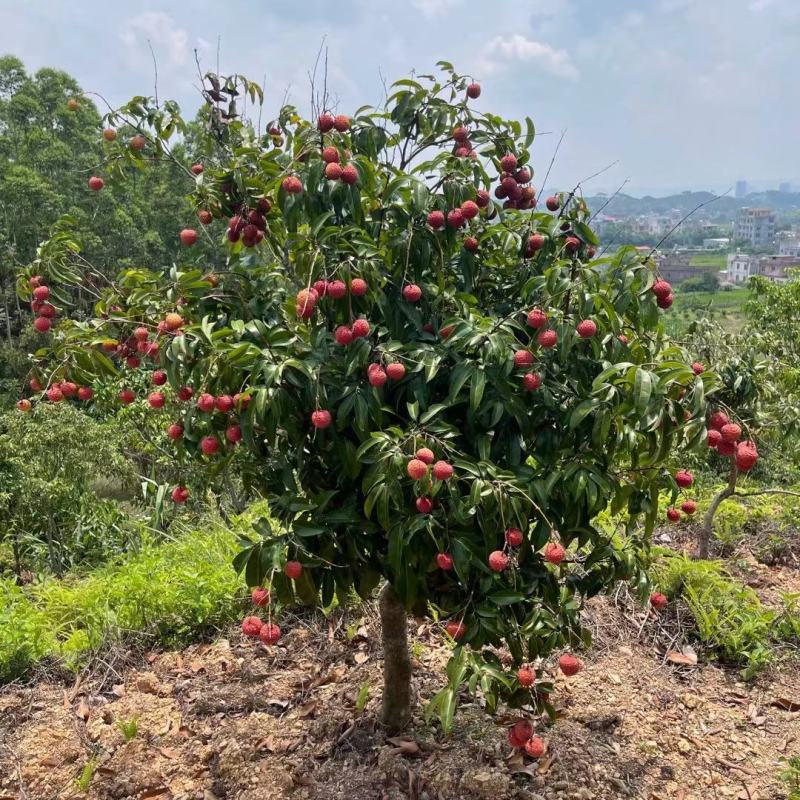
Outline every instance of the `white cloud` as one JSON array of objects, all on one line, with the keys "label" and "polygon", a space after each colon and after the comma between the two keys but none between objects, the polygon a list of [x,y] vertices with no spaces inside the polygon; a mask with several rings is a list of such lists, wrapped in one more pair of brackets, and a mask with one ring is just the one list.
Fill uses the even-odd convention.
[{"label": "white cloud", "polygon": [[412,0],[412,5],[417,9],[422,12],[425,17],[432,18],[445,15],[452,9],[459,4],[460,0]]},{"label": "white cloud", "polygon": [[137,16],[126,20],[120,37],[125,45],[132,51],[139,51],[148,38],[152,43],[157,55],[160,48],[165,48],[171,64],[180,65],[187,63],[190,55],[189,36],[186,30],[177,26],[171,16],[165,13],[148,11]]},{"label": "white cloud", "polygon": [[485,45],[482,52],[481,65],[484,72],[489,73],[496,71],[505,63],[512,61],[535,62],[552,74],[571,79],[578,77],[578,71],[571,61],[567,50],[553,48],[548,44],[529,39],[519,34],[514,34],[509,39],[498,35]]}]

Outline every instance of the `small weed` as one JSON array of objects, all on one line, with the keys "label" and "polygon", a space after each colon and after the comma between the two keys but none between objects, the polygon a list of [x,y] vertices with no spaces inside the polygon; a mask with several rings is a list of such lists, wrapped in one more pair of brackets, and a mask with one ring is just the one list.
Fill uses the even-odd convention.
[{"label": "small weed", "polygon": [[800,756],[794,756],[780,761],[785,765],[779,776],[780,780],[785,784],[790,793],[786,800],[800,800]]},{"label": "small weed", "polygon": [[96,768],[96,758],[91,758],[84,766],[79,777],[75,779],[74,783],[77,790],[80,792],[86,793],[88,790],[93,779]]},{"label": "small weed", "polygon": [[411,645],[411,653],[412,657],[418,661],[420,661],[425,651],[424,647],[422,643],[417,641],[413,641]]},{"label": "small weed", "polygon": [[121,732],[126,742],[133,740],[138,735],[138,717],[134,717],[129,720],[117,720],[117,726]]},{"label": "small weed", "polygon": [[362,713],[368,701],[370,693],[370,686],[368,682],[364,682],[360,687],[355,703],[355,708],[358,713]]}]

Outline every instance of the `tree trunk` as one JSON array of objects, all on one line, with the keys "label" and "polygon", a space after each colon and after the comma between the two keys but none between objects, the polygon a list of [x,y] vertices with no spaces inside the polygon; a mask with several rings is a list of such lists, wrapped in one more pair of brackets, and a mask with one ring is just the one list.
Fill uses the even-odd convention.
[{"label": "tree trunk", "polygon": [[713,519],[718,508],[724,500],[734,495],[736,488],[738,474],[735,459],[731,457],[731,467],[728,484],[713,500],[705,515],[699,538],[697,556],[702,559],[707,559],[709,555],[709,547],[711,538],[713,534]]},{"label": "tree trunk", "polygon": [[395,734],[403,730],[411,719],[411,665],[408,647],[407,629],[408,623],[406,611],[390,584],[386,583],[380,594],[379,605],[383,651],[384,677],[381,717],[381,722],[390,734]]}]

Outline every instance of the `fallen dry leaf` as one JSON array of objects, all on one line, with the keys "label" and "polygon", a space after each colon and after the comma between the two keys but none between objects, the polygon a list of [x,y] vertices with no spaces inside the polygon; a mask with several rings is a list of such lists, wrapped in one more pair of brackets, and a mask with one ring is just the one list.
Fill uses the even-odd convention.
[{"label": "fallen dry leaf", "polygon": [[47,756],[42,759],[39,762],[40,765],[48,767],[57,767],[62,762],[57,757],[53,756]]},{"label": "fallen dry leaf", "polygon": [[125,684],[116,684],[112,686],[112,694],[119,698],[123,697],[126,693],[126,689]]},{"label": "fallen dry leaf", "polygon": [[300,709],[299,714],[300,717],[307,717],[315,715],[317,708],[317,701],[309,701],[303,705]]},{"label": "fallen dry leaf", "polygon": [[164,757],[170,759],[177,759],[180,754],[177,750],[167,747],[162,747],[157,750]]},{"label": "fallen dry leaf", "polygon": [[369,657],[368,652],[360,651],[355,654],[354,659],[355,663],[360,665],[367,661]]},{"label": "fallen dry leaf", "polygon": [[792,698],[782,696],[774,699],[771,704],[787,711],[794,712],[800,711],[800,699]]},{"label": "fallen dry leaf", "polygon": [[687,645],[680,651],[673,650],[668,652],[666,656],[667,660],[674,664],[692,666],[697,665],[698,661],[697,655],[694,649]]},{"label": "fallen dry leaf", "polygon": [[387,742],[395,746],[394,752],[402,755],[415,756],[421,756],[422,752],[419,746],[415,741],[398,737],[394,737],[390,738],[387,738]]},{"label": "fallen dry leaf", "polygon": [[90,715],[90,709],[84,697],[82,697],[75,711],[77,717],[87,721]]},{"label": "fallen dry leaf", "polygon": [[169,791],[167,786],[160,785],[146,789],[139,795],[139,800],[144,800],[147,798],[154,797],[165,793]]}]

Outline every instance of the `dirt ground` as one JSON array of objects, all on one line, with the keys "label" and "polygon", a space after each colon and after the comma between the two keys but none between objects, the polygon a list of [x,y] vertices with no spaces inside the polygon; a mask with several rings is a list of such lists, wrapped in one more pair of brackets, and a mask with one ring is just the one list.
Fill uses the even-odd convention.
[{"label": "dirt ground", "polygon": [[[701,652],[698,666],[673,665],[666,656],[661,622],[624,602],[603,598],[591,602],[587,620],[596,638],[583,671],[573,678],[556,678],[558,720],[554,726],[539,726],[548,750],[537,762],[512,755],[505,736],[511,716],[487,717],[477,701],[465,697],[449,737],[423,722],[421,709],[405,736],[387,740],[375,725],[380,689],[380,651],[374,615],[282,620],[286,634],[278,646],[268,649],[230,630],[227,637],[178,652],[151,652],[125,668],[115,663],[100,664],[73,684],[41,680],[29,686],[8,687],[0,696],[0,800],[84,797],[112,799],[360,800],[511,800],[641,798],[648,800],[776,800],[787,796],[778,779],[782,758],[800,753],[800,670],[794,662],[775,669],[752,685],[741,682],[736,672],[706,662]],[[443,668],[449,653],[436,627],[412,624],[415,690],[421,704],[443,685]],[[778,589],[798,587],[797,569],[747,563],[748,581],[776,597]],[[136,733],[126,741],[120,725],[134,720]]]}]

